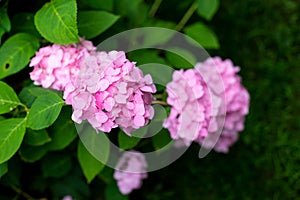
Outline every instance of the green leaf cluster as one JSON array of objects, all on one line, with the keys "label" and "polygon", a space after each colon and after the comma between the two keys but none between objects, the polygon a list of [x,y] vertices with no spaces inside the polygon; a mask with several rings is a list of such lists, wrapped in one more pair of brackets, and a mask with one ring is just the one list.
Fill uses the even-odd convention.
[{"label": "green leaf cluster", "polygon": [[[121,195],[113,178],[113,171],[104,166],[110,155],[110,147],[108,142],[98,142],[111,140],[123,150],[138,149],[156,150],[162,148],[172,140],[166,129],[158,130],[167,114],[165,110],[155,106],[155,116],[149,125],[133,132],[131,137],[119,129],[115,129],[110,133],[106,135],[97,132],[90,126],[86,135],[78,137],[77,130],[71,118],[72,110],[70,106],[65,105],[61,92],[34,86],[29,78],[30,66],[30,60],[40,48],[54,43],[64,45],[80,42],[80,38],[90,39],[96,44],[121,31],[144,26],[169,28],[175,30],[180,19],[166,17],[160,13],[159,9],[164,9],[163,4],[157,11],[153,10],[152,2],[141,0],[45,0],[33,2],[29,0],[17,0],[13,1],[0,1],[0,133],[0,187],[8,188],[8,192],[0,193],[0,199],[11,199],[20,197],[36,199],[41,194],[61,200],[65,195],[70,195],[78,199],[129,199],[129,196]],[[143,72],[151,74],[155,82],[163,83],[156,85],[158,93],[157,100],[162,101],[166,100],[165,84],[171,80],[173,69],[169,67],[164,73],[160,73],[160,68],[167,65],[177,69],[184,69],[191,68],[197,61],[195,55],[189,50],[174,47],[165,52],[155,49],[145,49],[127,53],[128,57],[140,65]],[[184,25],[181,31],[195,40],[204,47],[208,49],[218,49],[220,45],[217,37],[208,23],[218,11],[219,1],[213,1],[199,1],[193,15],[198,21],[192,20]],[[156,32],[149,33],[138,39],[145,46],[161,46],[173,41],[174,33]],[[178,16],[182,17],[186,14],[183,6],[192,2],[183,2],[178,4]],[[16,193],[17,197],[10,197],[11,193]],[[152,134],[151,138],[142,138]],[[33,198],[26,196],[32,193]]]}]

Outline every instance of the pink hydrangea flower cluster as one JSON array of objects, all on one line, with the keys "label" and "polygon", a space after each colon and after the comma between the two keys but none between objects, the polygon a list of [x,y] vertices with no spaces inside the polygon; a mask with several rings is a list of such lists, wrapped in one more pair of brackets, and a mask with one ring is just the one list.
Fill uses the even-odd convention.
[{"label": "pink hydrangea flower cluster", "polygon": [[[187,145],[190,143],[185,141],[196,141],[208,148],[213,147],[216,151],[226,153],[228,149],[238,138],[238,132],[243,130],[245,117],[248,113],[250,97],[247,91],[241,84],[241,79],[237,74],[239,68],[234,66],[230,60],[223,61],[218,57],[207,59],[205,62],[197,64],[194,69],[190,69],[186,71],[175,71],[173,74],[173,80],[167,86],[168,99],[167,100],[168,104],[171,105],[171,111],[169,116],[164,123],[164,127],[168,128],[173,139],[183,139]],[[222,99],[212,93],[209,93],[207,84],[205,84],[205,81],[209,82],[209,85],[212,91],[220,91],[217,81],[223,81],[226,110],[226,114],[224,128],[219,138],[216,131],[220,125],[216,120],[217,117],[223,115],[220,111],[221,103]],[[221,79],[218,79],[217,74],[211,69],[215,68]],[[206,80],[204,81],[201,74],[206,74]],[[206,142],[203,142],[205,138]]]},{"label": "pink hydrangea flower cluster", "polygon": [[45,88],[50,88],[64,91],[64,98],[67,104],[71,104],[74,110],[72,118],[75,122],[79,123],[83,120],[88,120],[91,125],[96,129],[106,132],[110,132],[112,128],[119,126],[129,135],[132,130],[145,126],[154,115],[154,110],[151,105],[153,98],[152,93],[157,92],[150,75],[144,76],[141,70],[135,66],[135,62],[130,62],[122,51],[98,52],[91,42],[81,39],[80,44],[62,45],[55,44],[41,48],[32,59],[30,65],[35,69],[29,74],[35,85],[40,85]]},{"label": "pink hydrangea flower cluster", "polygon": [[166,89],[168,94],[167,103],[171,105],[171,109],[169,117],[164,121],[163,126],[169,130],[173,139],[182,139],[187,144],[199,137],[203,137],[207,136],[207,119],[206,119],[209,115],[211,105],[206,86],[204,81],[195,69],[190,69],[186,71],[180,70],[174,71],[173,76],[173,81],[167,84]]},{"label": "pink hydrangea flower cluster", "polygon": [[[196,68],[204,68],[204,70],[209,71],[212,67],[216,67],[217,70],[222,78],[223,83],[224,85],[226,105],[226,113],[225,122],[222,133],[215,143],[214,150],[220,152],[227,153],[230,146],[237,141],[238,137],[238,132],[243,131],[244,127],[245,116],[248,114],[249,110],[250,97],[248,91],[242,86],[241,81],[241,77],[236,74],[240,71],[240,68],[233,65],[232,61],[228,59],[223,61],[220,57],[208,58],[205,62],[204,62],[197,65]],[[217,136],[213,134],[209,134],[208,139],[215,141]],[[200,144],[203,144],[203,140],[198,140]]]},{"label": "pink hydrangea flower cluster", "polygon": [[45,88],[50,88],[58,90],[64,90],[66,84],[73,80],[77,75],[79,71],[80,65],[80,61],[85,57],[96,50],[92,43],[81,38],[81,42],[77,44],[65,45],[61,45],[55,44],[51,46],[47,46],[40,49],[32,59],[31,58],[30,66],[34,68],[29,77],[33,80],[35,85],[40,85]]},{"label": "pink hydrangea flower cluster", "polygon": [[81,64],[80,71],[74,84],[72,83],[66,85],[64,96],[67,104],[71,104],[74,110],[72,118],[75,122],[80,123],[84,120],[88,120],[91,125],[96,129],[101,131],[108,132],[113,128],[119,126],[129,135],[132,130],[145,126],[154,115],[154,110],[151,104],[153,98],[152,93],[157,92],[150,75],[144,76],[141,70],[135,66],[135,62],[130,62],[126,57],[124,52],[120,51],[112,51],[110,52],[95,52],[84,58]]},{"label": "pink hydrangea flower cluster", "polygon": [[116,179],[120,192],[125,195],[130,193],[132,190],[140,188],[142,184],[142,180],[146,178],[147,178],[146,167],[147,169],[147,163],[145,158],[144,155],[138,152],[134,151],[128,151],[124,153],[123,153],[122,157],[119,160],[116,166],[114,174],[114,178]]}]

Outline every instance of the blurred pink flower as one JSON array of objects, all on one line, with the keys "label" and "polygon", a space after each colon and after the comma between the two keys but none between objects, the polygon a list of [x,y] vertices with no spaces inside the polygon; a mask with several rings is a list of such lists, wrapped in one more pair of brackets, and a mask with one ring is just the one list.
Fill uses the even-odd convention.
[{"label": "blurred pink flower", "polygon": [[68,195],[66,196],[64,196],[62,200],[73,200],[72,196]]},{"label": "blurred pink flower", "polygon": [[[173,139],[182,139],[187,146],[193,141],[197,141],[206,148],[213,148],[217,151],[226,153],[228,149],[238,138],[238,132],[243,130],[245,117],[248,113],[250,97],[246,89],[241,84],[241,78],[237,75],[239,68],[234,66],[230,60],[223,61],[219,57],[209,58],[202,63],[197,63],[194,69],[174,71],[173,76],[173,80],[167,86],[168,97],[167,102],[171,107],[170,116],[164,121],[164,127],[169,130]],[[221,126],[218,121],[218,117],[225,115],[225,121],[224,128],[219,138],[216,130]],[[221,113],[221,104],[225,100],[226,113]],[[222,99],[223,95],[226,99]]]},{"label": "blurred pink flower", "polygon": [[211,104],[210,106],[210,101],[205,83],[201,76],[194,69],[190,69],[186,71],[181,70],[173,72],[173,78],[172,82],[168,83],[166,88],[168,94],[167,103],[171,105],[171,109],[169,117],[164,121],[163,126],[169,130],[173,139],[183,139],[188,146],[191,142],[199,137],[203,137],[207,136],[207,123],[206,119],[209,115]]},{"label": "blurred pink flower", "polygon": [[131,193],[132,190],[140,188],[142,184],[142,180],[146,178],[147,178],[146,167],[147,169],[147,163],[143,154],[140,153],[135,151],[128,151],[124,153],[123,153],[122,157],[119,160],[116,166],[114,174],[114,178],[116,179],[120,192],[125,195]]},{"label": "blurred pink flower", "polygon": [[[224,86],[226,110],[225,122],[222,133],[219,138],[218,138],[216,133],[210,133],[206,139],[211,141],[211,144],[215,144],[214,149],[219,152],[227,153],[230,146],[237,141],[238,137],[238,133],[244,129],[244,125],[245,117],[248,113],[249,109],[250,97],[248,91],[242,86],[241,81],[241,77],[237,73],[239,72],[240,68],[233,65],[232,61],[228,59],[223,61],[220,57],[215,57],[213,58],[208,58],[205,62],[197,64],[195,68],[201,71],[205,70],[206,71],[211,70],[214,66],[219,73],[222,79]],[[210,143],[203,143],[203,138],[198,138],[198,142],[203,145]]]}]

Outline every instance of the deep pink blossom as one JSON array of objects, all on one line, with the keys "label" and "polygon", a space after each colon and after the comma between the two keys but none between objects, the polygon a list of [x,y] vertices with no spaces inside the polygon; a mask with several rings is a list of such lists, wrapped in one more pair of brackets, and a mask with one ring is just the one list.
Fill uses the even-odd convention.
[{"label": "deep pink blossom", "polygon": [[140,188],[142,184],[142,180],[146,178],[147,178],[146,167],[147,169],[147,163],[145,158],[144,155],[138,152],[134,151],[129,151],[124,153],[123,153],[122,157],[119,160],[115,168],[114,177],[116,179],[120,192],[125,195],[131,193],[132,190]]}]

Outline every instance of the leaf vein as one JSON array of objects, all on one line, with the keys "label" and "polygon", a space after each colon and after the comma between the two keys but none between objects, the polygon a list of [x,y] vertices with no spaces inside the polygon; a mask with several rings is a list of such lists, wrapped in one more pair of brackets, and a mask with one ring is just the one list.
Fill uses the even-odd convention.
[{"label": "leaf vein", "polygon": [[8,135],[3,139],[1,144],[0,145],[0,150],[2,148],[3,144],[5,144],[8,139],[14,131],[18,129],[26,120],[25,117],[19,124],[12,129],[11,130],[9,133],[10,134],[6,134]]},{"label": "leaf vein", "polygon": [[58,19],[66,29],[70,34],[71,32],[71,35],[73,35],[72,31],[70,29],[64,22],[60,14],[56,8],[53,2],[51,2],[51,6],[52,6],[56,16],[57,16]]}]

